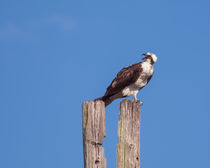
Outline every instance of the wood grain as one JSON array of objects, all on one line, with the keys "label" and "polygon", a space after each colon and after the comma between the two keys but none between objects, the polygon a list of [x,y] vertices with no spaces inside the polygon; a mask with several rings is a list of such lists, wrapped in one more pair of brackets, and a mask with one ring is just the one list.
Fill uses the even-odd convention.
[{"label": "wood grain", "polygon": [[84,163],[84,168],[106,168],[106,159],[104,155],[104,149],[102,146],[104,137],[106,136],[105,123],[105,105],[103,101],[98,100],[96,101],[90,101],[84,102],[82,106],[83,110],[83,138],[83,143]]},{"label": "wood grain", "polygon": [[138,102],[127,100],[126,99],[120,102],[120,111],[118,125],[118,136],[119,142],[117,145],[117,168],[140,168],[140,104],[139,100]]}]

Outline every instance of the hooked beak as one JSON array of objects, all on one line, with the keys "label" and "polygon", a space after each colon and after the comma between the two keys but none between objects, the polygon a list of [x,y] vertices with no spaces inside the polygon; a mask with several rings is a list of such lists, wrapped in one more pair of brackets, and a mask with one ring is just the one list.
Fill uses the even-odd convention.
[{"label": "hooked beak", "polygon": [[144,53],[141,55],[146,57],[142,58],[142,60],[145,60],[147,57],[147,55],[148,54]]}]

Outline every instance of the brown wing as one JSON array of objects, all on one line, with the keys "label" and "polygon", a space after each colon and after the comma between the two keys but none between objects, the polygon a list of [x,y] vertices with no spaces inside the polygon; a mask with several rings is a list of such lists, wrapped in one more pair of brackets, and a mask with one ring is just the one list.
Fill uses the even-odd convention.
[{"label": "brown wing", "polygon": [[141,62],[140,63],[134,64],[130,66],[124,68],[119,72],[110,85],[107,89],[105,95],[103,96],[107,97],[111,96],[119,92],[124,88],[130,84],[135,82],[138,78],[140,75],[142,71]]}]

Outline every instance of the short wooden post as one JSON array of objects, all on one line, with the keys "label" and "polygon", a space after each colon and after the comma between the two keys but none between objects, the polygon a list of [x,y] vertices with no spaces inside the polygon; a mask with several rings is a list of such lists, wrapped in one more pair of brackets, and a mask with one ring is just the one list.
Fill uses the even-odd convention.
[{"label": "short wooden post", "polygon": [[83,143],[84,163],[84,168],[106,168],[106,159],[104,155],[104,149],[102,146],[103,140],[106,134],[105,125],[105,105],[103,101],[97,100],[99,101],[90,101],[84,102],[82,108],[83,106]]},{"label": "short wooden post", "polygon": [[124,99],[126,100],[121,101],[120,106],[120,111],[118,125],[118,136],[119,142],[117,145],[117,168],[140,168],[140,101],[136,102],[128,100]]}]

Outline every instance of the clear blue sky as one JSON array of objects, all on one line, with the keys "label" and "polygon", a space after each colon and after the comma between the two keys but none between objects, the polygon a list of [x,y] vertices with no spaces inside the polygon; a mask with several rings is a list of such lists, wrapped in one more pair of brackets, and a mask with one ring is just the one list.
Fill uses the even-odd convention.
[{"label": "clear blue sky", "polygon": [[[34,1],[22,0],[17,1],[7,0],[1,0],[0,5],[0,168],[81,168],[83,164],[82,139],[82,118],[81,105],[83,101],[91,100],[102,95],[118,71],[123,67],[140,61],[142,52],[154,52],[159,58],[155,68],[155,74],[149,85],[142,90],[137,97],[144,102],[141,113],[141,168],[187,168],[210,168],[210,110],[209,106],[210,96],[210,21],[209,0],[170,0],[96,1],[48,0],[44,1],[38,0]],[[106,120],[107,136],[104,141],[105,153],[108,160],[108,168],[116,168],[117,125],[119,112],[119,101],[116,101],[106,108]]]}]

